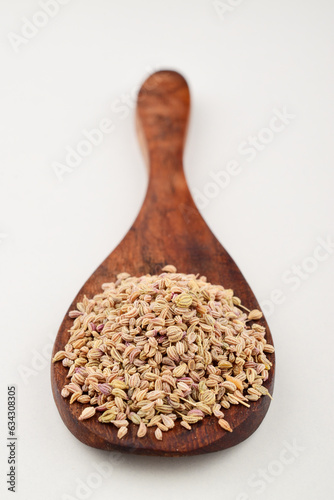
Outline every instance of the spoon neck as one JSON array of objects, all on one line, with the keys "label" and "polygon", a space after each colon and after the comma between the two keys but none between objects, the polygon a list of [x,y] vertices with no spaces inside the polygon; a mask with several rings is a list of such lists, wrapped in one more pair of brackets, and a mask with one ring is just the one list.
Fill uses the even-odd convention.
[{"label": "spoon neck", "polygon": [[161,207],[169,207],[176,204],[185,203],[189,200],[190,194],[187,184],[183,168],[182,155],[183,153],[182,146],[173,150],[161,148],[157,150],[150,151],[149,160],[149,181],[147,193],[147,197],[152,204],[157,204]]}]

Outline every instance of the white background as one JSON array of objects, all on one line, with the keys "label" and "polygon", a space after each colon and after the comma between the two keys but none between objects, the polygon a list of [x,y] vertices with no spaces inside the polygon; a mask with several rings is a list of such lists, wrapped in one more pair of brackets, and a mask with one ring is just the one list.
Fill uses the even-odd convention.
[{"label": "white background", "polygon": [[[333,220],[334,46],[334,4],[329,0],[225,1],[226,8],[216,9],[210,0],[70,1],[52,18],[35,17],[41,9],[37,0],[0,0],[1,90],[0,94],[1,164],[0,230],[2,334],[1,419],[1,498],[14,498],[5,485],[7,469],[6,434],[6,385],[18,384],[18,476],[17,499],[121,498],[200,499],[303,499],[333,497],[333,312],[334,245],[318,253],[318,239],[334,238]],[[247,441],[230,450],[192,458],[115,457],[79,443],[63,425],[52,398],[49,376],[49,351],[65,311],[81,285],[125,234],[138,212],[145,193],[147,176],[137,143],[134,126],[134,94],[149,73],[162,67],[180,70],[191,85],[192,113],[185,157],[185,170],[189,185],[207,223],[238,264],[265,309],[277,349],[277,369],[274,401],[261,427]],[[55,162],[65,163],[66,147],[76,148],[85,130],[93,130],[104,117],[113,120],[114,130],[71,172],[64,173],[61,183],[54,170]],[[267,128],[277,108],[294,116],[252,159],[239,147],[252,136],[268,137]],[[224,171],[230,160],[237,160],[240,172],[224,187],[212,187],[210,173]],[[46,24],[22,40],[27,20]],[[95,470],[103,462],[114,465],[106,478]],[[306,268],[296,279],[294,264]],[[121,100],[127,102],[121,114],[118,107]]]}]

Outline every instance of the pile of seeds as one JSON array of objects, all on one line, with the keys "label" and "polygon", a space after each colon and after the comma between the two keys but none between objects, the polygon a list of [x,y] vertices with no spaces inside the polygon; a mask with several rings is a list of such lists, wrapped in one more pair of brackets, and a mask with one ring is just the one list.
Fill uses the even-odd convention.
[{"label": "pile of seeds", "polygon": [[69,333],[70,337],[65,347],[54,356],[53,362],[62,361],[63,366],[68,368],[69,383],[64,386],[61,396],[70,398],[70,405],[75,401],[88,405],[80,415],[79,420],[91,418],[98,412],[100,423],[115,425],[120,439],[126,435],[130,421],[138,427],[137,433],[138,439],[144,437],[149,427],[155,428],[155,437],[161,441],[163,432],[173,428],[177,419],[186,430],[207,416],[214,415],[224,430],[233,431],[224,417],[224,412],[232,405],[240,404],[247,407],[263,395],[270,396],[263,384],[268,378],[271,363],[266,355],[274,352],[274,347],[265,341],[265,327],[253,322],[263,317],[259,310],[250,311],[243,306],[232,290],[208,283],[206,277],[177,273],[175,266],[169,265],[162,269],[162,274],[134,277],[126,273],[118,274],[116,283],[107,283],[102,286],[103,292],[90,299],[85,297],[69,315],[74,321]]}]

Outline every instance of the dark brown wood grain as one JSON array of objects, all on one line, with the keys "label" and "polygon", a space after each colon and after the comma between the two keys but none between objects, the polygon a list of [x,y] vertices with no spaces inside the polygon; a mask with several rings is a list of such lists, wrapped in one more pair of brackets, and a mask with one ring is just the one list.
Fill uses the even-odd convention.
[{"label": "dark brown wood grain", "polygon": [[[137,106],[137,129],[141,145],[149,170],[149,185],[144,203],[132,227],[117,248],[111,253],[82,287],[69,308],[74,309],[77,302],[81,300],[84,294],[90,297],[99,292],[103,283],[113,280],[118,273],[125,271],[138,276],[147,273],[159,273],[165,264],[174,264],[180,272],[205,274],[209,281],[233,289],[245,305],[251,309],[259,307],[257,300],[237,266],[210,230],[196,208],[188,188],[184,174],[182,160],[190,107],[189,89],[184,77],[173,71],[159,71],[148,78],[139,91]],[[257,429],[267,412],[270,402],[269,397],[263,397],[248,409],[240,405],[231,407],[225,414],[233,429],[232,433],[221,430],[215,417],[208,417],[194,426],[192,432],[185,430],[178,422],[173,430],[163,434],[163,441],[156,441],[152,427],[143,439],[136,438],[137,427],[130,424],[128,433],[122,440],[118,440],[114,426],[99,423],[96,417],[82,422],[77,420],[84,406],[76,402],[70,406],[68,399],[63,399],[60,393],[66,379],[67,370],[60,362],[51,365],[51,376],[53,395],[61,417],[68,428],[82,442],[97,448],[143,454],[172,456],[201,454],[231,447],[246,439]],[[68,338],[68,331],[72,323],[66,314],[55,341],[53,354],[64,347]],[[274,382],[275,357],[270,355],[273,366],[266,386],[272,394]],[[265,319],[260,321],[267,329],[267,340],[272,344],[272,338]]]}]

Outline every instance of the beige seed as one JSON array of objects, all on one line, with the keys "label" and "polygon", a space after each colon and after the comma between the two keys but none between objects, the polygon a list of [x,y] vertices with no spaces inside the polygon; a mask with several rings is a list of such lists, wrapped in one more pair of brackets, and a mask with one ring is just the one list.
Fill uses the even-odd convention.
[{"label": "beige seed", "polygon": [[116,420],[116,413],[113,411],[107,410],[98,418],[99,422],[104,423],[109,423],[115,420]]},{"label": "beige seed", "polygon": [[53,358],[52,361],[54,363],[58,361],[63,360],[66,356],[67,358],[67,353],[64,351],[58,351]]},{"label": "beige seed", "polygon": [[234,377],[227,375],[226,376],[226,380],[233,383],[238,389],[242,391],[243,389],[243,385],[241,380],[235,377]]},{"label": "beige seed", "polygon": [[259,401],[257,400],[261,397],[253,394],[249,394],[251,395],[247,395],[246,398],[250,401]]},{"label": "beige seed", "polygon": [[269,344],[265,344],[263,348],[264,352],[271,353],[275,352],[275,348],[271,345]]},{"label": "beige seed", "polygon": [[221,427],[225,430],[230,431],[228,432],[232,432],[232,430],[229,424],[226,420],[222,419],[219,419],[218,422]]},{"label": "beige seed", "polygon": [[96,411],[94,407],[88,407],[86,408],[85,408],[79,417],[79,420],[83,420],[88,419],[94,416]]},{"label": "beige seed", "polygon": [[176,367],[173,371],[173,376],[177,378],[178,378],[182,377],[185,373],[187,369],[187,365],[184,363],[183,362],[180,366]]},{"label": "beige seed", "polygon": [[235,296],[233,296],[232,300],[234,305],[239,306],[241,305],[241,301],[240,298],[239,298]]},{"label": "beige seed", "polygon": [[167,265],[162,268],[163,273],[164,272],[171,273],[176,273],[177,270],[175,266],[171,265]]},{"label": "beige seed", "polygon": [[262,318],[263,315],[262,312],[256,309],[253,309],[248,315],[248,320],[257,320],[261,318]]},{"label": "beige seed", "polygon": [[87,395],[80,395],[77,400],[79,402],[83,404],[86,404],[90,402],[90,397]]},{"label": "beige seed", "polygon": [[130,424],[129,423],[127,420],[113,420],[112,422],[117,428],[126,427]]},{"label": "beige seed", "polygon": [[124,390],[117,388],[116,388],[112,390],[112,394],[116,397],[117,396],[122,399],[124,400],[128,399],[128,397]]},{"label": "beige seed", "polygon": [[269,392],[265,387],[261,385],[253,384],[254,389],[255,389],[260,393],[263,395],[267,395],[268,396],[272,399],[273,399]]},{"label": "beige seed", "polygon": [[233,393],[234,392],[236,391],[237,387],[235,383],[230,381],[225,381],[227,382],[224,382],[220,385],[223,387],[228,391]]},{"label": "beige seed", "polygon": [[138,414],[134,413],[130,413],[129,416],[129,417],[134,424],[139,425],[140,425],[141,421],[140,415],[139,417]]},{"label": "beige seed", "polygon": [[221,360],[223,361],[219,361],[218,366],[221,369],[228,369],[233,367],[232,363],[228,362],[230,361]]},{"label": "beige seed", "polygon": [[151,418],[149,424],[148,422],[148,427],[151,427],[157,425],[157,423],[161,421],[161,415],[157,415],[153,416],[153,418]]},{"label": "beige seed", "polygon": [[122,427],[118,429],[117,435],[118,439],[122,439],[127,433],[128,431],[127,427]]},{"label": "beige seed", "polygon": [[173,428],[174,426],[175,425],[173,420],[169,416],[165,415],[162,414],[161,416],[163,424],[169,429]]},{"label": "beige seed", "polygon": [[141,422],[138,429],[137,436],[139,438],[141,438],[145,436],[147,432],[147,428],[145,424],[142,422]]},{"label": "beige seed", "polygon": [[167,426],[166,426],[160,422],[159,423],[158,421],[157,426],[161,431],[166,432],[169,430]]},{"label": "beige seed", "polygon": [[70,404],[72,404],[81,396],[82,392],[83,391],[81,391],[73,393],[70,399]]},{"label": "beige seed", "polygon": [[162,440],[162,438],[163,438],[161,429],[157,428],[155,431],[155,436],[157,440]]},{"label": "beige seed", "polygon": [[111,382],[111,386],[115,389],[119,389],[123,390],[128,388],[128,385],[124,382],[120,380],[114,380]]},{"label": "beige seed", "polygon": [[62,397],[65,398],[69,396],[70,395],[70,391],[68,389],[64,388],[63,388],[61,392]]},{"label": "beige seed", "polygon": [[192,429],[190,424],[187,422],[183,420],[181,422],[181,426],[182,426],[188,430],[191,430]]},{"label": "beige seed", "polygon": [[175,301],[178,307],[186,308],[190,307],[193,301],[193,297],[190,295],[186,293],[181,293],[176,299],[176,301]]}]

